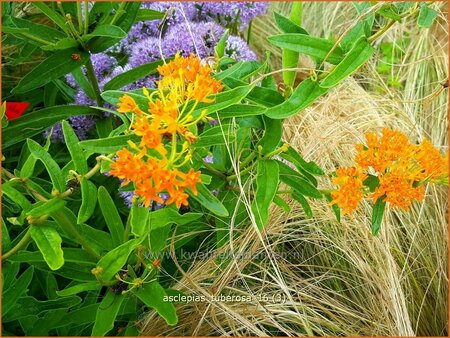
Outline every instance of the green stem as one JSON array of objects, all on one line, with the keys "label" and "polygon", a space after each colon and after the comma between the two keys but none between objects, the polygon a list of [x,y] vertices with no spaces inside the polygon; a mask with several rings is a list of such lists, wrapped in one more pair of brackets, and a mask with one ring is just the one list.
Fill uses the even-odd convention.
[{"label": "green stem", "polygon": [[98,83],[98,82],[92,63],[91,59],[89,58],[87,63],[86,64],[87,77],[91,83],[96,99],[98,106],[102,106],[104,101],[103,101]]},{"label": "green stem", "polygon": [[110,23],[112,26],[124,13],[124,11],[123,10],[126,4],[126,2],[121,2],[121,3],[112,20]]},{"label": "green stem", "polygon": [[7,259],[16,253],[22,248],[26,245],[31,238],[31,226],[30,226],[24,236],[14,247],[4,254],[2,256],[2,261],[3,261]]},{"label": "green stem", "polygon": [[[282,54],[282,69],[291,68],[296,68],[298,63],[299,53],[287,49],[283,49]],[[289,18],[292,22],[300,26],[301,26],[302,22],[302,2],[300,1],[293,2]],[[285,97],[289,97],[292,92],[292,86],[294,85],[296,76],[296,71],[287,70],[283,72],[283,81],[286,87],[285,93]]]},{"label": "green stem", "polygon": [[89,15],[88,0],[84,1],[84,34],[88,34],[89,19]]},{"label": "green stem", "polygon": [[78,26],[80,34],[83,34],[83,23],[82,14],[81,1],[77,1],[77,8]]},{"label": "green stem", "polygon": [[386,32],[396,21],[394,20],[390,20],[387,24],[382,27],[374,34],[368,38],[368,42],[370,43],[374,41]]},{"label": "green stem", "polygon": [[239,167],[242,168],[244,167],[254,159],[257,155],[257,153],[256,152],[252,152],[248,157],[239,164]]}]

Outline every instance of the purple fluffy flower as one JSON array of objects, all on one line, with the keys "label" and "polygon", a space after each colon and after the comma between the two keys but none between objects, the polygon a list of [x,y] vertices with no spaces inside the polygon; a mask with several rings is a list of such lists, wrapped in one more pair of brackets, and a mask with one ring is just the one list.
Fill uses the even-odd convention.
[{"label": "purple fluffy flower", "polygon": [[229,36],[226,41],[225,54],[232,58],[233,58],[237,61],[243,61],[257,60],[257,56],[249,47],[246,42],[241,38],[237,36]]},{"label": "purple fluffy flower", "polygon": [[108,74],[113,69],[117,66],[117,60],[113,57],[105,53],[96,53],[98,54],[93,54],[91,55],[91,59],[95,74],[96,74],[97,78],[102,78]]},{"label": "purple fluffy flower", "polygon": [[[68,119],[68,121],[77,136],[81,140],[87,139],[88,134],[90,130],[92,130],[95,125],[96,121],[95,117],[86,115],[82,115],[78,116],[74,116]],[[55,142],[64,141],[64,137],[62,129],[61,123],[58,123],[53,126],[53,131],[51,135],[51,141],[55,143]],[[52,128],[48,128],[44,133],[44,137],[48,137]]]},{"label": "purple fluffy flower", "polygon": [[209,155],[208,155],[202,159],[205,161],[203,162],[211,164],[214,162],[213,156]]},{"label": "purple fluffy flower", "polygon": [[168,31],[163,41],[164,51],[166,57],[174,55],[179,51],[182,56],[187,56],[192,53],[196,54],[201,58],[214,54],[214,48],[224,32],[224,28],[212,22],[193,22],[191,23],[182,23],[172,26]]},{"label": "purple fluffy flower", "polygon": [[128,60],[129,65],[133,68],[137,67],[144,64],[157,60],[161,58],[159,46],[159,42],[158,38],[152,37],[148,37],[137,42],[131,46],[130,56]]},{"label": "purple fluffy flower", "polygon": [[122,191],[118,194],[123,198],[124,202],[128,207],[129,208],[131,208],[133,204],[133,198],[135,195],[134,191]]},{"label": "purple fluffy flower", "polygon": [[210,17],[217,21],[220,24],[227,27],[232,27],[235,23],[235,21],[238,17],[241,30],[245,28],[253,18],[266,12],[269,4],[266,2],[230,2],[222,1],[220,2],[201,2],[197,3],[201,18],[206,19]]}]

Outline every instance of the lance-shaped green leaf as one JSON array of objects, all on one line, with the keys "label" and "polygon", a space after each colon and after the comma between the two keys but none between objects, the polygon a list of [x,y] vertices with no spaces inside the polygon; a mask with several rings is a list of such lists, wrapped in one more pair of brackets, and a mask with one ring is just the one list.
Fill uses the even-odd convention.
[{"label": "lance-shaped green leaf", "polygon": [[320,87],[319,84],[311,79],[307,79],[297,86],[288,100],[276,106],[274,106],[268,109],[265,114],[267,116],[274,119],[283,119],[298,113],[310,105],[318,98],[327,92],[329,90],[326,88]]},{"label": "lance-shaped green leaf", "polygon": [[[154,62],[148,63],[132,69],[121,74],[115,77],[106,83],[104,87],[105,91],[113,90],[117,90],[123,87],[128,84],[132,83],[149,75],[156,73],[157,67],[163,64],[163,60],[159,60]],[[168,60],[165,61],[168,62]]]},{"label": "lance-shaped green leaf", "polygon": [[198,148],[206,148],[215,145],[230,143],[234,141],[236,137],[236,131],[231,124],[225,124],[221,125],[217,125],[205,131],[200,135],[198,139],[193,145],[193,147]]},{"label": "lance-shaped green leaf", "polygon": [[164,18],[165,14],[166,13],[161,12],[151,9],[142,8],[138,10],[136,18],[136,22],[141,21],[149,21],[156,20]]},{"label": "lance-shaped green leaf", "polygon": [[371,230],[373,235],[377,235],[380,229],[383,217],[386,204],[383,200],[384,196],[379,198],[373,206],[371,224]]},{"label": "lance-shaped green leaf", "polygon": [[[81,249],[71,248],[63,248],[64,255],[64,259],[65,263],[76,263],[81,265],[89,266],[91,269],[98,262],[94,257],[90,256],[87,252]],[[41,263],[45,262],[45,261],[40,251],[25,251],[21,250],[16,254],[9,259],[11,262],[26,263],[32,264],[37,263]],[[48,221],[43,223],[47,227]]]},{"label": "lance-shaped green leaf", "polygon": [[[299,53],[308,55],[318,60],[323,60],[327,57],[326,61],[327,61],[333,64],[338,64],[343,58],[343,50],[333,42],[325,39],[303,34],[293,33],[287,33],[268,37],[269,42],[279,47],[291,50]],[[333,50],[328,57],[327,56],[332,49]]]},{"label": "lance-shaped green leaf", "polygon": [[219,59],[223,57],[225,53],[226,42],[229,34],[229,30],[227,28],[223,34],[216,46],[214,47],[214,51],[217,58]]},{"label": "lance-shaped green leaf", "polygon": [[98,201],[103,215],[111,235],[114,246],[118,246],[123,242],[124,232],[124,226],[114,202],[105,187],[101,186],[98,190]]},{"label": "lance-shaped green leaf", "polygon": [[97,265],[99,268],[103,269],[99,277],[104,281],[108,281],[112,279],[115,275],[126,263],[131,252],[138,246],[142,239],[132,239],[117,247],[106,254],[100,259]]},{"label": "lance-shaped green leaf", "polygon": [[437,17],[439,13],[435,10],[431,8],[425,3],[420,3],[420,10],[418,18],[418,25],[421,27],[426,28],[430,28],[434,21]]},{"label": "lance-shaped green leaf", "polygon": [[88,167],[87,162],[82,149],[79,144],[79,140],[72,128],[67,121],[62,121],[62,127],[64,135],[65,142],[73,161],[76,171],[80,174],[84,174],[88,172]]},{"label": "lance-shaped green leaf", "polygon": [[49,7],[46,3],[42,2],[33,2],[33,6],[37,7],[41,12],[45,15],[53,22],[63,30],[64,32],[69,33],[67,24],[63,16],[62,16],[58,13]]},{"label": "lance-shaped green leaf", "polygon": [[95,184],[88,180],[83,177],[80,182],[81,187],[82,203],[78,213],[77,220],[77,224],[81,224],[87,221],[91,217],[94,212],[97,201],[97,188]]},{"label": "lance-shaped green leaf", "polygon": [[324,176],[325,174],[323,170],[316,163],[312,161],[308,162],[292,147],[290,146],[286,152],[281,154],[281,157],[285,158],[290,161],[293,162],[298,169],[302,169],[309,173],[313,175],[320,176]]},{"label": "lance-shaped green leaf", "polygon": [[65,38],[55,42],[57,43],[41,46],[41,50],[50,51],[63,50],[71,48],[75,48],[78,47],[78,43],[75,39],[71,38]]},{"label": "lance-shaped green leaf", "polygon": [[77,68],[71,72],[74,79],[76,82],[86,94],[90,99],[95,100],[95,93],[91,84],[81,69],[82,68]]},{"label": "lance-shaped green leaf", "polygon": [[61,297],[63,297],[75,295],[82,292],[94,290],[98,290],[102,288],[102,286],[99,282],[95,281],[97,282],[92,282],[82,283],[69,287],[66,288],[60,291],[56,291],[56,294]]},{"label": "lance-shaped green leaf", "polygon": [[131,209],[130,219],[131,229],[132,233],[137,236],[143,236],[146,232],[148,230],[147,223],[150,211],[146,208],[140,207],[136,205],[133,205]]},{"label": "lance-shaped green leaf", "polygon": [[312,210],[307,200],[302,194],[297,191],[292,192],[292,196],[295,200],[301,204],[304,211],[307,216],[311,218],[313,215]]},{"label": "lance-shaped green leaf", "polygon": [[[42,43],[37,41],[41,39],[50,42],[55,42],[59,39],[63,39],[67,36],[63,33],[46,25],[39,24],[32,21],[19,18],[15,17],[10,17],[11,23],[15,25],[18,28],[22,29],[26,29],[26,34],[23,35],[19,33],[15,34],[13,31],[11,34],[23,39],[27,39],[27,42],[35,44],[42,46]],[[28,33],[39,39],[36,40],[27,38]],[[3,25],[2,30],[4,33],[8,33],[6,29],[11,27]]]},{"label": "lance-shaped green leaf", "polygon": [[7,251],[11,248],[11,240],[8,229],[6,225],[6,223],[2,216],[2,236],[1,234],[2,251],[3,253]]},{"label": "lance-shaped green leaf", "polygon": [[190,190],[187,190],[191,198],[192,198],[199,202],[203,206],[212,212],[216,215],[222,217],[228,217],[228,211],[218,199],[201,183],[197,185],[198,195],[193,194]]},{"label": "lance-shaped green leaf", "polygon": [[174,325],[178,323],[178,319],[174,305],[166,299],[167,294],[160,284],[156,281],[154,281],[143,285],[139,288],[132,291],[132,293],[142,301],[145,305],[154,309],[160,316],[164,318],[168,325]]},{"label": "lance-shaped green leaf", "polygon": [[262,153],[266,155],[275,150],[281,141],[282,133],[282,120],[277,119],[273,119],[263,115],[264,127],[264,133],[263,137],[259,140],[258,145],[262,147]]},{"label": "lance-shaped green leaf", "polygon": [[102,25],[97,27],[96,27],[92,33],[83,36],[83,40],[86,42],[93,38],[98,37],[107,37],[111,38],[120,39],[124,38],[126,36],[126,32],[123,31],[120,27],[113,25]]},{"label": "lance-shaped green leaf", "polygon": [[65,106],[56,106],[42,109],[23,115],[20,119],[16,119],[10,122],[8,126],[2,130],[2,145],[3,149],[7,148],[26,139],[41,133],[51,126],[60,121],[76,115],[99,115],[99,112],[87,106],[69,105]]},{"label": "lance-shaped green leaf", "polygon": [[34,140],[28,139],[27,142],[29,149],[31,153],[34,157],[42,162],[46,168],[48,172],[54,187],[60,192],[63,192],[65,189],[65,181],[60,168],[56,162],[47,151],[36,142]]},{"label": "lance-shaped green leaf", "polygon": [[21,193],[13,187],[13,182],[6,182],[2,184],[2,192],[18,205],[25,211],[27,211],[32,208],[32,205],[30,201]]},{"label": "lance-shaped green leaf", "polygon": [[374,48],[370,45],[365,37],[361,37],[354,45],[353,47],[339,64],[335,66],[333,70],[319,83],[320,87],[326,88],[330,88],[335,86],[344,79],[356,71],[360,67],[367,62],[374,52]]},{"label": "lance-shaped green leaf", "polygon": [[196,109],[194,110],[192,114],[194,118],[199,116],[203,112],[205,109],[208,115],[215,112],[226,108],[234,104],[238,103],[247,96],[250,91],[251,91],[254,86],[246,85],[213,95],[209,97],[215,102],[211,103],[202,103],[198,104]]},{"label": "lance-shaped green leaf", "polygon": [[223,119],[227,118],[238,117],[243,117],[261,115],[265,113],[266,109],[266,108],[260,106],[247,104],[236,104],[219,111],[218,114],[219,118]]},{"label": "lance-shaped green leaf", "polygon": [[282,182],[288,185],[296,190],[303,195],[318,199],[322,198],[322,193],[313,185],[308,181],[302,177],[299,173],[292,169],[287,165],[281,162],[277,161],[279,168],[280,178]]},{"label": "lance-shaped green leaf", "polygon": [[[17,94],[23,93],[42,86],[51,81],[59,78],[79,67],[85,64],[89,58],[89,54],[87,52],[81,51],[75,48],[71,48],[62,50],[55,53],[50,56],[23,77],[16,87],[12,91],[12,93]],[[79,58],[72,58],[73,53],[79,55]]]},{"label": "lance-shaped green leaf", "polygon": [[114,327],[114,323],[117,316],[120,308],[122,304],[125,299],[125,296],[117,295],[112,291],[108,291],[100,304],[97,311],[95,320],[92,332],[92,336],[104,336]]},{"label": "lance-shaped green leaf", "polygon": [[3,292],[2,297],[2,318],[4,322],[4,316],[8,314],[11,311],[18,300],[26,292],[29,285],[33,276],[34,269],[31,265],[17,280],[15,280],[11,286]]},{"label": "lance-shaped green leaf", "polygon": [[307,31],[294,22],[288,18],[276,12],[274,12],[274,17],[278,28],[284,33],[295,33],[308,35]]},{"label": "lance-shaped green leaf", "polygon": [[60,268],[64,265],[64,261],[63,252],[61,248],[62,239],[58,233],[53,227],[42,226],[31,226],[31,237],[35,242],[51,270],[56,270]]},{"label": "lance-shaped green leaf", "polygon": [[55,212],[63,208],[66,203],[64,200],[55,197],[31,209],[28,213],[28,214],[34,218],[37,218],[46,215],[50,215]]},{"label": "lance-shaped green leaf", "polygon": [[337,204],[333,203],[333,198],[332,198],[330,193],[325,193],[327,194],[324,194],[327,201],[331,204],[331,208],[332,208],[334,214],[335,214],[336,219],[340,224],[341,217],[340,213],[340,209]]},{"label": "lance-shaped green leaf", "polygon": [[105,138],[100,139],[88,140],[80,142],[81,148],[85,150],[87,157],[94,153],[105,154],[109,154],[114,153],[128,145],[127,144],[127,141],[130,140],[134,142],[139,142],[139,137],[133,134],[123,135]]},{"label": "lance-shaped green leaf", "polygon": [[260,160],[258,163],[256,181],[256,191],[254,199],[251,205],[252,211],[255,217],[255,220],[259,230],[262,230],[269,218],[269,208],[276,194],[279,183],[279,168],[277,162],[273,160]]}]

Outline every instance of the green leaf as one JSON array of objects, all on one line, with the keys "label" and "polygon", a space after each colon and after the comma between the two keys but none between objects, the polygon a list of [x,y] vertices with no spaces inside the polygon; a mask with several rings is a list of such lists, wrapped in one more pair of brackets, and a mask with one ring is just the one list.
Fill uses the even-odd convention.
[{"label": "green leaf", "polygon": [[241,117],[253,116],[265,114],[266,108],[260,106],[247,104],[236,104],[219,111],[218,114],[219,118],[224,119],[226,118]]},{"label": "green leaf", "polygon": [[[89,58],[89,53],[81,51],[75,48],[70,48],[68,49],[62,50],[55,53],[48,57],[32,70],[23,77],[18,84],[12,91],[13,94],[18,94],[27,92],[31,90],[42,86],[71,72],[75,69],[85,64]],[[72,54],[76,54],[80,55],[80,58],[76,60],[72,58]]]},{"label": "green leaf", "polygon": [[279,168],[280,178],[282,182],[290,186],[303,195],[318,199],[322,198],[322,193],[308,181],[303,178],[299,173],[295,171],[285,164],[281,162],[277,161]]},{"label": "green leaf", "polygon": [[370,192],[374,192],[375,190],[379,185],[379,179],[377,176],[369,174],[367,178],[363,181],[364,186],[368,187]]},{"label": "green leaf", "polygon": [[72,73],[73,77],[76,82],[90,99],[95,100],[95,93],[91,84],[81,69],[82,68],[76,68],[76,69],[72,71]]},{"label": "green leaf", "polygon": [[[282,153],[281,156],[285,158],[294,163],[298,169],[302,169],[309,173],[313,175],[320,176],[325,176],[325,172],[314,162],[312,161],[308,162],[305,160],[303,158],[292,146],[290,146],[287,151],[286,153]],[[289,156],[284,156],[285,154]]]},{"label": "green leaf", "polygon": [[108,291],[100,304],[97,311],[95,320],[91,336],[105,336],[108,332],[114,328],[114,323],[117,316],[120,308],[122,304],[125,299],[125,297],[121,295],[116,295],[113,291]]},{"label": "green leaf", "polygon": [[63,252],[61,248],[62,239],[58,233],[54,228],[39,225],[37,226],[31,226],[31,237],[35,242],[42,254],[44,258],[51,270],[57,270],[64,265],[64,261]]},{"label": "green leaf", "polygon": [[46,3],[42,2],[33,2],[33,6],[37,7],[44,14],[53,22],[61,28],[64,32],[69,33],[66,23],[65,18],[61,16],[61,15],[50,8],[48,7]]},{"label": "green leaf", "polygon": [[77,220],[77,224],[81,224],[85,222],[93,215],[97,201],[97,188],[95,184],[88,180],[83,177],[80,182],[81,187],[82,203],[78,213]]},{"label": "green leaf", "polygon": [[189,196],[197,201],[203,206],[212,212],[216,215],[220,217],[228,217],[228,211],[218,199],[201,183],[197,185],[198,194],[194,195],[190,190],[188,190]]},{"label": "green leaf", "polygon": [[138,298],[147,306],[152,308],[156,310],[159,315],[164,318],[168,325],[174,325],[178,323],[178,319],[174,305],[165,299],[167,295],[165,291],[162,287],[156,280],[152,282],[148,283],[137,289],[132,290],[132,293]]},{"label": "green leaf", "polygon": [[98,262],[97,266],[104,270],[100,276],[103,281],[107,281],[111,280],[120,269],[127,263],[128,257],[131,253],[139,244],[143,240],[139,239],[134,239],[128,241],[105,254]]},{"label": "green leaf", "polygon": [[210,98],[215,101],[212,103],[202,103],[198,104],[196,109],[194,110],[192,114],[194,118],[198,117],[202,113],[203,109],[207,111],[207,115],[218,111],[226,108],[234,104],[238,103],[247,96],[247,94],[251,91],[253,87],[249,85],[239,87],[223,92],[210,96]]},{"label": "green leaf", "polygon": [[11,311],[18,300],[27,290],[33,276],[34,269],[31,265],[20,277],[15,280],[10,287],[2,292],[2,318],[4,321],[3,317]]},{"label": "green leaf", "polygon": [[[23,19],[16,17],[10,17],[11,23],[15,25],[18,29],[27,29],[26,33],[45,40],[51,42],[56,42],[57,40],[65,38],[67,36],[61,32],[46,25],[39,24],[30,20]],[[12,31],[11,34],[23,39],[25,38],[27,42],[42,46],[42,43],[33,40],[19,34],[15,35]],[[6,27],[5,25],[2,29],[4,33],[7,33]]]},{"label": "green leaf", "polygon": [[138,236],[142,236],[146,233],[147,227],[147,222],[149,215],[150,211],[146,208],[140,207],[136,205],[133,205],[131,209],[131,216],[130,214],[131,220],[130,219],[131,226],[131,230],[134,235],[140,237]]},{"label": "green leaf", "polygon": [[360,67],[367,62],[374,52],[374,48],[368,43],[366,38],[362,37],[356,42],[353,47],[344,58],[323,80],[319,85],[323,88],[330,88],[335,86],[345,78],[352,74]]},{"label": "green leaf", "polygon": [[398,14],[396,7],[392,4],[386,4],[376,11],[376,13],[386,18],[392,19],[396,21],[401,21],[402,17]]},{"label": "green leaf", "polygon": [[126,36],[126,32],[123,31],[120,27],[113,25],[102,25],[97,27],[96,27],[94,31],[92,33],[84,35],[82,39],[86,42],[96,37],[107,37],[111,38],[120,39],[124,38]]},{"label": "green leaf", "polygon": [[108,192],[104,186],[100,186],[98,190],[98,201],[103,215],[111,235],[113,243],[113,246],[118,246],[123,242],[124,234],[124,226],[113,200]]},{"label": "green leaf", "polygon": [[304,109],[310,105],[319,97],[326,93],[329,89],[320,87],[319,84],[311,79],[308,79],[301,82],[301,84],[297,86],[288,100],[276,106],[270,108],[266,111],[265,115],[271,118],[276,119],[283,119],[296,114],[300,112]]},{"label": "green leaf", "polygon": [[283,16],[276,12],[274,12],[274,17],[278,28],[284,33],[296,33],[301,34],[308,35],[307,31],[295,23],[291,20]]},{"label": "green leaf", "polygon": [[31,209],[28,213],[28,215],[32,216],[33,218],[37,218],[46,215],[50,215],[55,212],[64,207],[66,203],[67,202],[63,200],[55,197]]},{"label": "green leaf", "polygon": [[[336,205],[338,204],[332,204],[331,207],[335,215],[338,222],[340,223],[341,219],[340,214],[340,208]],[[330,193],[325,193],[327,194],[324,194],[326,199],[330,204],[333,200]]]},{"label": "green leaf", "polygon": [[164,63],[162,59],[154,62],[148,63],[132,69],[121,74],[115,77],[109,81],[104,85],[104,91],[115,90],[119,89],[127,85],[145,77],[149,75],[157,72],[157,68]]},{"label": "green leaf", "polygon": [[304,211],[307,216],[307,217],[312,218],[313,216],[312,210],[308,202],[304,196],[300,193],[298,191],[294,191],[292,194],[292,196],[295,200],[301,204]]},{"label": "green leaf", "polygon": [[252,211],[255,217],[255,221],[260,231],[263,229],[269,218],[269,208],[276,194],[279,183],[279,168],[275,160],[260,160],[258,163],[256,181],[256,185],[257,187],[254,199],[251,205]]},{"label": "green leaf", "polygon": [[283,209],[284,212],[288,213],[292,210],[291,209],[287,202],[283,199],[277,195],[274,196],[273,202],[278,206]]},{"label": "green leaf", "polygon": [[11,248],[11,241],[8,229],[6,225],[6,223],[2,216],[2,227],[1,240],[2,246],[1,246],[3,254]]},{"label": "green leaf", "polygon": [[46,168],[48,172],[54,187],[56,189],[60,192],[63,192],[65,189],[65,181],[60,168],[56,162],[47,151],[38,144],[38,143],[31,139],[28,139],[27,142],[29,149],[31,153],[34,157],[42,162]]},{"label": "green leaf", "polygon": [[156,20],[164,18],[165,14],[165,13],[150,9],[140,8],[137,13],[136,19],[135,20],[136,22],[141,21],[149,21]]},{"label": "green leaf", "polygon": [[225,52],[226,42],[229,34],[229,30],[227,28],[223,34],[216,46],[214,48],[215,53],[216,57],[220,59],[221,58],[224,56]]},{"label": "green leaf", "polygon": [[80,174],[86,174],[88,171],[88,167],[87,162],[82,149],[79,144],[79,140],[77,136],[70,125],[67,121],[62,121],[62,126],[65,142],[70,154],[74,164],[76,171]]},{"label": "green leaf", "polygon": [[439,13],[435,10],[429,7],[424,3],[420,3],[420,12],[418,18],[418,25],[423,28],[430,28],[437,17]]},{"label": "green leaf", "polygon": [[281,119],[273,119],[263,115],[264,127],[264,135],[259,141],[257,145],[262,147],[262,154],[266,155],[275,150],[280,143],[283,131],[282,127],[283,123]]},{"label": "green leaf", "polygon": [[343,59],[343,50],[338,46],[335,47],[335,43],[325,39],[303,34],[293,33],[287,33],[268,37],[269,42],[279,47],[291,50],[299,53],[308,55],[318,60],[324,60],[333,47],[334,48],[332,53],[328,57],[326,61],[333,64],[337,64]]},{"label": "green leaf", "polygon": [[68,310],[73,307],[77,305],[81,302],[81,298],[76,296],[66,297],[53,300],[45,301],[39,301],[32,297],[20,297],[14,305],[11,311],[6,316],[2,317],[2,322],[9,322],[23,318],[33,315],[35,316],[42,314],[46,312],[51,311],[58,309],[64,309]]},{"label": "green leaf", "polygon": [[104,100],[114,106],[116,106],[119,102],[119,98],[126,94],[133,98],[138,106],[143,110],[146,111],[148,108],[148,101],[147,97],[142,94],[139,94],[131,92],[127,92],[116,90],[110,90],[103,92],[101,95]]},{"label": "green leaf", "polygon": [[[78,263],[76,264],[87,266],[91,268],[95,266],[97,260],[82,249],[70,248],[63,248],[65,264],[70,263]],[[31,264],[40,263],[46,262],[45,261],[40,251],[25,251],[21,250],[16,254],[8,259],[12,262],[25,263]],[[47,226],[48,223],[42,223]]]},{"label": "green leaf", "polygon": [[236,131],[231,124],[224,124],[222,125],[218,125],[208,129],[201,134],[200,134],[198,139],[193,145],[193,147],[198,148],[209,148],[210,146],[222,144],[228,144],[234,141],[236,137]]},{"label": "green leaf", "polygon": [[78,47],[78,43],[75,39],[71,38],[64,38],[53,44],[41,46],[41,49],[47,51],[66,50],[64,49],[74,48]]},{"label": "green leaf", "polygon": [[373,206],[372,214],[371,229],[373,235],[377,235],[380,229],[386,204],[383,200],[385,196],[378,198],[376,202]]},{"label": "green leaf", "polygon": [[56,291],[56,294],[61,297],[63,297],[75,295],[81,292],[89,291],[94,290],[98,290],[102,288],[102,286],[99,282],[95,281],[96,282],[90,282],[78,284],[70,287],[65,288],[65,289],[60,291]]},{"label": "green leaf", "polygon": [[2,184],[2,192],[18,205],[25,211],[27,211],[32,208],[32,204],[31,203],[25,196],[13,187],[13,182],[6,182]]},{"label": "green leaf", "polygon": [[80,142],[81,148],[85,150],[88,156],[94,153],[107,154],[114,153],[123,148],[127,146],[127,141],[131,140],[134,142],[138,142],[140,138],[132,133],[128,135],[124,135],[118,136],[99,139],[89,140],[84,141]]},{"label": "green leaf", "polygon": [[65,106],[56,106],[39,110],[23,115],[20,119],[16,119],[10,122],[7,128],[2,131],[2,145],[3,149],[7,148],[21,141],[41,133],[51,126],[60,121],[75,115],[99,115],[98,111],[86,106],[69,105]]}]

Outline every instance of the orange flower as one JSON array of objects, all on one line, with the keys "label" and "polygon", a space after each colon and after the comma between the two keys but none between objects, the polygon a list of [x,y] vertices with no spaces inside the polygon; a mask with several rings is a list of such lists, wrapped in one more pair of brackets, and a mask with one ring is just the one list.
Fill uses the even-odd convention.
[{"label": "orange flower", "polygon": [[331,205],[336,204],[343,210],[343,214],[348,214],[352,217],[353,212],[357,207],[363,198],[363,194],[362,190],[363,186],[363,182],[367,177],[367,175],[363,173],[362,169],[358,167],[346,167],[336,169],[336,177],[332,179],[334,184],[339,185],[339,189],[331,193],[332,200]]},{"label": "orange flower", "polygon": [[[131,127],[135,134],[141,138],[139,144],[130,143],[132,149],[138,151],[137,156],[125,148],[117,152],[117,158],[111,166],[111,174],[124,180],[123,185],[133,182],[135,186],[135,193],[143,198],[146,208],[154,201],[163,204],[160,193],[169,193],[169,199],[164,203],[168,205],[174,203],[178,208],[182,205],[188,205],[188,195],[185,191],[188,187],[194,194],[198,194],[196,185],[200,183],[200,172],[191,168],[186,174],[177,169],[183,167],[191,160],[191,153],[190,144],[196,141],[197,137],[191,130],[196,130],[195,125],[206,116],[206,110],[194,118],[193,113],[199,102],[212,102],[207,96],[219,92],[223,87],[222,83],[211,77],[212,68],[202,63],[200,59],[193,56],[186,58],[177,55],[173,61],[158,68],[162,78],[158,83],[158,89],[151,94],[143,87],[144,96],[149,100],[147,113],[142,112],[132,97],[126,94],[119,99],[118,112],[132,112],[138,115]],[[177,146],[180,135],[184,140],[181,147]]]},{"label": "orange flower", "polygon": [[448,154],[444,157],[428,140],[424,140],[417,148],[417,151],[414,158],[418,163],[422,170],[420,177],[420,179],[429,179],[431,183],[444,179],[448,179],[448,173],[449,169],[448,162]]},{"label": "orange flower", "polygon": [[143,114],[142,110],[140,109],[132,97],[126,94],[119,98],[118,108],[117,111],[119,112],[126,113],[131,112],[136,114],[140,116],[144,115]]},{"label": "orange flower", "polygon": [[380,198],[384,197],[382,201],[390,203],[390,207],[396,207],[400,209],[405,209],[409,208],[413,200],[421,201],[424,197],[424,185],[414,186],[414,181],[410,179],[410,174],[401,166],[392,166],[387,173],[384,174],[379,177],[379,185],[371,196],[373,199],[374,203]]}]

